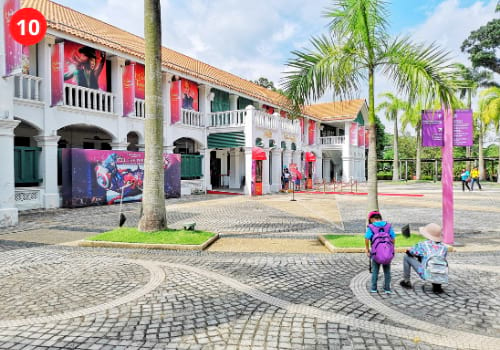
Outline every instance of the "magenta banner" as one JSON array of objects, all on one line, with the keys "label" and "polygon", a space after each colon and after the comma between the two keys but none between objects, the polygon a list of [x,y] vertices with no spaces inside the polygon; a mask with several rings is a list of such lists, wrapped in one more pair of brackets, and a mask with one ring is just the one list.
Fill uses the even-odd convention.
[{"label": "magenta banner", "polygon": [[315,141],[315,134],[316,122],[312,120],[309,120],[308,131],[308,137],[309,145],[313,145]]},{"label": "magenta banner", "polygon": [[365,128],[365,140],[364,144],[365,148],[369,148],[369,129],[367,128]]},{"label": "magenta banner", "polygon": [[125,66],[123,73],[123,116],[126,117],[133,115],[135,110],[135,80],[134,76],[135,70],[135,63],[130,64]]},{"label": "magenta banner", "polygon": [[454,115],[453,122],[453,146],[473,146],[473,115],[472,110],[456,110]]},{"label": "magenta banner", "polygon": [[437,110],[435,111],[432,110],[422,111],[422,147],[443,147],[443,133],[444,127],[443,110]]},{"label": "magenta banner", "polygon": [[350,128],[349,133],[350,131],[350,144],[354,146],[357,146],[358,138],[358,125],[356,122],[352,122]]},{"label": "magenta banner", "polygon": [[51,106],[55,106],[63,103],[64,93],[63,63],[64,57],[64,43],[62,42],[53,45],[52,49],[51,66]]},{"label": "magenta banner", "polygon": [[363,126],[360,125],[358,128],[358,146],[363,148],[365,140],[364,130],[365,130]]},{"label": "magenta banner", "polygon": [[3,10],[4,32],[5,61],[5,75],[8,76],[16,73],[20,73],[22,68],[22,45],[14,40],[13,36],[9,32],[9,26],[12,16],[16,11],[20,9],[20,0],[7,0],[4,4]]},{"label": "magenta banner", "polygon": [[181,89],[181,80],[178,80],[171,83],[170,91],[171,105],[171,124],[174,124],[180,121],[181,115],[182,102]]},{"label": "magenta banner", "polygon": [[[63,198],[63,207],[81,207],[86,206],[119,203],[122,197],[124,202],[142,200],[144,168],[144,152],[88,150],[90,149],[63,149],[62,156]],[[165,180],[164,189],[166,198],[173,198],[180,197],[180,182],[181,160],[180,154],[164,154],[164,164]]]}]

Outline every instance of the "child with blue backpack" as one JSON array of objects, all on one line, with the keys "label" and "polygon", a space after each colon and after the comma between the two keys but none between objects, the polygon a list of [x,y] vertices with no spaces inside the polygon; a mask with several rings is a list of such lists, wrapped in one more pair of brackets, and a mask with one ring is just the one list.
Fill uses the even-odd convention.
[{"label": "child with blue backpack", "polygon": [[380,265],[382,265],[384,273],[384,292],[387,294],[392,294],[391,287],[391,277],[390,264],[394,256],[395,233],[390,223],[383,221],[380,212],[376,211],[372,211],[368,215],[369,224],[365,234],[365,248],[366,253],[371,260],[372,273],[371,284],[371,293],[378,293],[377,284]]}]

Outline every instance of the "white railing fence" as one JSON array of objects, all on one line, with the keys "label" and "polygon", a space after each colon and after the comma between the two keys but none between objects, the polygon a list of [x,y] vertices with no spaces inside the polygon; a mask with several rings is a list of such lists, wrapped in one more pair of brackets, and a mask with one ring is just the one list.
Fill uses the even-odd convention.
[{"label": "white railing fence", "polygon": [[17,98],[36,101],[40,101],[40,92],[42,79],[43,78],[24,74],[15,74],[14,77],[14,96]]},{"label": "white railing fence", "polygon": [[208,116],[208,126],[213,127],[241,127],[245,125],[246,110],[235,110],[233,111],[228,111],[209,113]]},{"label": "white railing fence", "polygon": [[279,128],[278,127],[280,123],[280,119],[281,117],[274,115],[269,114],[265,112],[256,110],[255,112],[254,110],[254,119],[256,127],[267,129],[275,130]]},{"label": "white railing fence", "polygon": [[104,92],[99,90],[82,87],[70,84],[64,84],[64,91],[65,95],[64,99],[65,105],[78,108],[107,113],[114,113],[114,95],[108,92]]},{"label": "white railing fence", "polygon": [[135,117],[144,118],[145,118],[146,114],[145,109],[145,100],[136,98],[134,101],[135,110],[134,115]]},{"label": "white railing fence", "polygon": [[204,123],[202,113],[199,112],[194,110],[182,109],[182,114],[181,123],[184,125],[199,127],[204,127]]},{"label": "white railing fence", "polygon": [[320,137],[320,144],[323,145],[343,145],[345,141],[345,136],[329,136],[327,137]]}]

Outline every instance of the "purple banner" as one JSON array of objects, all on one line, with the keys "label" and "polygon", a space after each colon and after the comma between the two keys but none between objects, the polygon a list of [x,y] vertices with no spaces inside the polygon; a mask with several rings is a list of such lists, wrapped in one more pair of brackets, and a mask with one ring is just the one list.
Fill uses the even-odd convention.
[{"label": "purple banner", "polygon": [[436,111],[428,110],[430,111],[422,111],[422,147],[443,147],[443,132],[444,128],[443,111],[440,110]]},{"label": "purple banner", "polygon": [[64,77],[63,73],[64,55],[64,42],[54,44],[52,48],[51,67],[51,106],[55,106],[63,103],[64,93]]},{"label": "purple banner", "polygon": [[472,110],[456,110],[454,115],[453,122],[453,146],[473,146],[473,117]]},{"label": "purple banner", "polygon": [[124,69],[123,76],[123,116],[127,117],[132,115],[135,110],[135,80],[134,75],[135,69],[135,65],[134,63],[126,65]]},{"label": "purple banner", "polygon": [[4,32],[5,61],[6,64],[5,69],[5,75],[8,76],[17,73],[21,73],[22,65],[22,53],[23,49],[21,44],[14,40],[13,36],[9,32],[9,24],[12,16],[16,11],[20,9],[20,0],[7,0],[4,4],[3,10]]},{"label": "purple banner", "polygon": [[[142,200],[143,179],[144,171],[144,152],[87,150],[83,149],[63,149],[62,157],[63,197],[63,207],[78,207],[119,203],[123,195],[123,202]],[[180,197],[180,184],[181,158],[179,154],[164,154],[165,183],[164,188],[166,198],[173,198]]]}]

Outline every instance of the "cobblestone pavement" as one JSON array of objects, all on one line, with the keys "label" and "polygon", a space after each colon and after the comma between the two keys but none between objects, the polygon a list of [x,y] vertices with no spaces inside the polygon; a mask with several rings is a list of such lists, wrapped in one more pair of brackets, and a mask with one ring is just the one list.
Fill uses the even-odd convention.
[{"label": "cobblestone pavement", "polygon": [[[370,294],[366,258],[363,254],[291,254],[158,251],[67,247],[53,244],[77,239],[113,226],[117,216],[117,207],[101,207],[76,210],[57,210],[46,213],[22,214],[21,225],[14,229],[3,229],[0,236],[0,349],[382,349],[500,349],[500,250],[450,254],[450,283],[440,295],[433,294],[429,285],[415,279],[412,290],[402,289],[398,283],[402,275],[402,255],[397,255],[392,265],[393,295]],[[363,196],[299,195],[303,211],[289,205],[285,195],[265,197],[255,200],[242,197],[199,197],[168,202],[170,223],[174,225],[195,217],[199,227],[216,227],[227,236],[242,239],[246,237],[309,238],[324,230],[343,232],[360,232],[364,224]],[[499,219],[500,188],[474,193],[456,193],[457,237],[465,243],[474,242],[485,247],[500,240]],[[398,226],[409,221],[414,227],[440,218],[434,203],[439,200],[439,189],[431,184],[423,186],[401,184],[390,188],[393,193],[422,191],[424,197],[380,197],[382,213]],[[134,224],[138,204],[127,204],[125,208],[130,226]],[[284,217],[288,224],[280,230],[273,231]],[[326,206],[337,213],[328,213]]]}]

